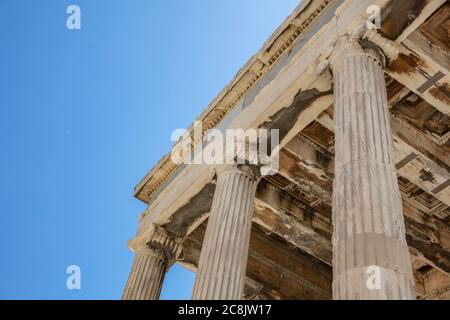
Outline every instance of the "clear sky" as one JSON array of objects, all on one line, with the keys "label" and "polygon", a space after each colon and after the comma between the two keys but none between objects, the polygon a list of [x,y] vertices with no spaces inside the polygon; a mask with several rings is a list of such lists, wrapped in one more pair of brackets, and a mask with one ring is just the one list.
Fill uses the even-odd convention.
[{"label": "clear sky", "polygon": [[[174,129],[187,127],[252,55],[257,52],[267,38],[300,1],[296,0],[77,0],[0,0],[0,220],[1,232],[0,299],[120,299],[134,257],[125,244],[135,235],[138,215],[144,211],[145,205],[132,197],[134,186],[171,147],[170,135]],[[175,265],[166,276],[162,299],[189,299],[195,275]],[[66,268],[70,265],[80,265],[82,290],[72,291],[66,288]],[[67,30],[66,25],[66,7],[76,3],[81,9],[81,30]]]}]

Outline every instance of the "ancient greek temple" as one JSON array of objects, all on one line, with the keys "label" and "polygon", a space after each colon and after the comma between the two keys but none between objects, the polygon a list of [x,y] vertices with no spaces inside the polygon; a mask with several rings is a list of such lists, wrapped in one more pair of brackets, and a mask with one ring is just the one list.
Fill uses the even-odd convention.
[{"label": "ancient greek temple", "polygon": [[128,243],[135,256],[123,297],[127,300],[155,300],[159,298],[165,274],[173,264],[177,263],[197,273],[191,299],[199,300],[243,299],[248,300],[281,299],[317,300],[328,299],[343,300],[450,299],[450,5],[444,0],[303,0],[299,5],[197,119],[190,132],[200,123],[204,132],[213,129],[277,129],[279,133],[279,148],[272,150],[270,157],[278,157],[279,165],[275,174],[264,175],[252,164],[179,164],[168,154],[157,163],[135,188],[135,197],[149,205],[142,214],[136,236]]}]

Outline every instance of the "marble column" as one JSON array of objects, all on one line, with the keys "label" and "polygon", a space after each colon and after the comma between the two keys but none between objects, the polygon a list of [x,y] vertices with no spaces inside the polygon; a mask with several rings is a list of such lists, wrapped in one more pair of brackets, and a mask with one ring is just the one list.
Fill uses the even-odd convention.
[{"label": "marble column", "polygon": [[145,244],[138,245],[133,249],[135,256],[131,271],[121,300],[158,300],[160,295],[165,275],[170,265],[174,263],[174,259],[178,249],[178,244],[174,241],[160,234],[155,233],[150,241]]},{"label": "marble column", "polygon": [[248,255],[255,193],[258,180],[257,174],[253,167],[245,165],[241,166],[236,165],[220,166],[217,172],[217,183],[202,249],[193,291],[193,300],[238,300],[243,298],[243,294]]},{"label": "marble column", "polygon": [[406,239],[401,196],[399,191],[394,156],[386,87],[383,69],[388,62],[399,55],[395,52],[396,46],[372,30],[368,35],[357,38],[350,36],[342,37],[338,41],[330,62],[334,78],[334,116],[336,137],[335,156],[335,175],[333,201],[333,298],[337,300],[381,300],[414,299],[412,268]]}]

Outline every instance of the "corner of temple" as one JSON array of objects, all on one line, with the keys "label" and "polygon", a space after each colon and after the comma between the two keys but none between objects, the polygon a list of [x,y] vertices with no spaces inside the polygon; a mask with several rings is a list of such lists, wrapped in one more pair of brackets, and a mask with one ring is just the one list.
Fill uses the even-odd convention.
[{"label": "corner of temple", "polygon": [[182,251],[182,243],[180,239],[176,239],[168,235],[166,231],[160,226],[153,224],[151,228],[145,233],[133,239],[128,242],[128,246],[130,250],[137,254],[155,254],[155,252],[163,256],[164,259],[168,261],[169,265],[174,263],[181,255]]},{"label": "corner of temple", "polygon": [[160,226],[154,225],[154,231],[151,238],[147,243],[147,245],[155,249],[159,249],[163,251],[165,255],[165,257],[168,261],[170,265],[174,263],[180,257],[182,250],[182,245],[181,240],[175,238],[171,236]]}]

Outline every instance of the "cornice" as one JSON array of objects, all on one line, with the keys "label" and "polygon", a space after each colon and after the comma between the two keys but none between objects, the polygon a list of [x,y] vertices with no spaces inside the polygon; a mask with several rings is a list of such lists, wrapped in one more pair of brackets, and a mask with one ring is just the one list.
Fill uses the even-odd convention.
[{"label": "cornice", "polygon": [[[324,10],[333,0],[304,0],[271,36],[260,51],[249,60],[238,72],[229,85],[224,88],[221,92],[200,115],[196,121],[201,121],[204,132],[213,128],[221,121],[258,81],[262,77],[274,66],[281,56],[290,50],[295,42],[321,14]],[[160,160],[135,188],[134,196],[147,203],[150,203],[151,196],[172,173],[179,167],[171,161],[170,152]],[[193,136],[194,129],[192,125],[189,130]],[[172,147],[177,149],[177,143]]]}]

